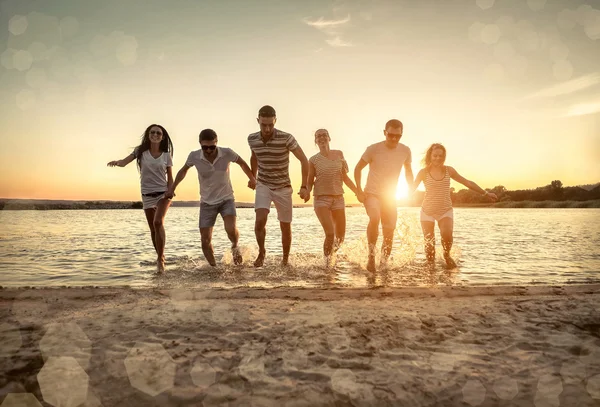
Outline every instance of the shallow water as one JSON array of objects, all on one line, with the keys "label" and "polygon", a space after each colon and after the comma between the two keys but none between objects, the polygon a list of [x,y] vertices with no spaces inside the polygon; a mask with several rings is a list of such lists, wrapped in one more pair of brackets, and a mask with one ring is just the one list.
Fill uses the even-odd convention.
[{"label": "shallow water", "polygon": [[417,208],[400,208],[392,259],[386,270],[372,275],[365,270],[367,256],[366,231],[367,217],[362,207],[348,208],[346,241],[338,253],[334,270],[325,269],[322,254],[323,231],[311,208],[294,209],[291,267],[279,268],[281,252],[279,229],[275,211],[270,214],[267,230],[267,259],[265,267],[256,270],[252,265],[257,249],[253,232],[254,210],[238,209],[240,243],[245,260],[243,266],[232,266],[229,244],[219,218],[213,232],[213,242],[220,266],[215,269],[209,267],[202,256],[198,228],[198,208],[175,207],[169,210],[166,219],[167,247],[167,274],[161,277],[155,275],[155,256],[143,211],[132,210],[0,211],[0,286],[45,285],[215,286],[220,287],[245,286],[271,287],[280,285],[360,287],[376,285],[399,286],[428,285],[537,284],[596,282],[600,281],[600,209],[531,209],[455,208],[454,247],[452,253],[459,267],[448,271],[440,257],[441,249],[438,234],[437,243],[438,260],[433,268],[426,265]]}]

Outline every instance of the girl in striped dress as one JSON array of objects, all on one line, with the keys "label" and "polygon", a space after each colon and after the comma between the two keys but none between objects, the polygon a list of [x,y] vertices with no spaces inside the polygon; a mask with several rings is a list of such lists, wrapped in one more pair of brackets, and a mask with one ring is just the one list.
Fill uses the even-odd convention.
[{"label": "girl in striped dress", "polygon": [[307,187],[309,194],[314,188],[313,197],[313,204],[315,212],[325,232],[325,238],[323,248],[327,267],[331,267],[331,253],[338,249],[344,239],[346,226],[344,193],[343,186],[344,182],[356,195],[357,191],[355,184],[348,176],[348,167],[341,150],[331,150],[329,144],[331,140],[328,131],[324,129],[320,129],[315,132],[315,143],[319,148],[319,153],[309,158],[309,169]]},{"label": "girl in striped dress", "polygon": [[446,157],[446,149],[442,144],[434,143],[428,149],[422,162],[424,166],[417,175],[411,188],[411,192],[415,191],[422,181],[425,187],[425,195],[420,214],[420,219],[425,241],[425,251],[428,262],[433,262],[435,258],[435,235],[434,230],[435,222],[438,222],[444,254],[444,258],[449,268],[455,268],[456,264],[449,254],[453,243],[453,211],[450,190],[450,179],[455,180],[470,189],[480,193],[493,201],[497,200],[496,195],[484,190],[474,182],[464,178],[452,167],[444,165]]}]

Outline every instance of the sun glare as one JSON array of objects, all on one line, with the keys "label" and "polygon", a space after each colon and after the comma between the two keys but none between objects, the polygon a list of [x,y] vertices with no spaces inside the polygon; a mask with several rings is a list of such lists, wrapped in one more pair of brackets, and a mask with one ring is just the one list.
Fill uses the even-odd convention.
[{"label": "sun glare", "polygon": [[408,198],[408,186],[404,177],[400,177],[397,187],[396,192],[396,198],[397,200],[404,199]]}]

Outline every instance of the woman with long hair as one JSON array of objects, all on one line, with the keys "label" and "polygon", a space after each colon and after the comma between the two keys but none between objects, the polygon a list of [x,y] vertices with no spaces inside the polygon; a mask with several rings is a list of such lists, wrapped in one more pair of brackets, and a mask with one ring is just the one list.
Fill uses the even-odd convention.
[{"label": "woman with long hair", "polygon": [[164,252],[166,239],[164,225],[164,219],[171,202],[165,195],[173,183],[172,169],[173,163],[172,158],[174,149],[171,139],[167,131],[162,125],[152,124],[145,130],[140,144],[125,159],[110,161],[107,165],[111,167],[123,167],[136,160],[140,175],[141,190],[143,207],[150,230],[153,244],[157,254],[157,271],[161,274],[165,269],[165,259]]},{"label": "woman with long hair", "polygon": [[344,240],[346,228],[345,205],[343,186],[344,182],[356,195],[357,191],[355,184],[348,176],[348,167],[342,151],[329,149],[331,139],[326,129],[320,129],[315,132],[315,143],[319,148],[319,153],[309,158],[309,169],[307,187],[309,194],[314,188],[313,197],[313,204],[315,212],[323,228],[325,235],[323,250],[327,267],[331,267],[331,254],[337,250]]},{"label": "woman with long hair", "polygon": [[423,168],[418,173],[410,190],[412,194],[423,181],[425,188],[425,193],[420,214],[420,219],[425,241],[425,252],[427,260],[432,263],[435,259],[435,222],[437,221],[440,232],[444,258],[449,268],[455,268],[456,264],[449,254],[453,244],[453,210],[451,198],[450,183],[451,179],[484,196],[493,201],[497,200],[497,196],[493,193],[485,191],[474,182],[464,178],[452,167],[444,165],[446,157],[446,149],[442,144],[434,143],[428,149],[422,161]]}]

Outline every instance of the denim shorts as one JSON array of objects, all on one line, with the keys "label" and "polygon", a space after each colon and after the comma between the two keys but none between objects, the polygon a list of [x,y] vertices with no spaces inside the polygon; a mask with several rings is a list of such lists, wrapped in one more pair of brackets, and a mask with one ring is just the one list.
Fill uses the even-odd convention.
[{"label": "denim shorts", "polygon": [[199,223],[199,228],[206,228],[213,227],[219,214],[223,217],[228,216],[236,216],[236,211],[235,202],[232,198],[213,205],[201,202],[200,206]]}]

